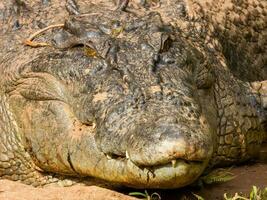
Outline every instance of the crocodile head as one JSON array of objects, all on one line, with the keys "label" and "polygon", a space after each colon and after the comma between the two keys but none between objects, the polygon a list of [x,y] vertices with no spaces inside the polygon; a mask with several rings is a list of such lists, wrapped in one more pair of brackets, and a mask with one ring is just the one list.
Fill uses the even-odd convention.
[{"label": "crocodile head", "polygon": [[[25,64],[21,64],[19,70],[7,76],[13,77],[3,86],[8,97],[8,103],[16,121],[19,135],[18,139],[29,154],[36,165],[43,171],[82,177],[91,176],[128,186],[140,188],[175,188],[187,185],[196,180],[207,166],[216,146],[215,137],[218,111],[215,107],[216,102],[213,93],[213,80],[210,75],[207,67],[209,62],[178,30],[169,25],[164,24],[159,14],[151,13],[141,17],[137,17],[128,13],[117,13],[113,11],[102,11],[98,13],[70,18],[65,24],[64,30],[58,31],[54,36],[53,43],[58,48],[67,48],[67,50],[53,49],[55,50],[43,49],[33,54]],[[204,93],[201,89],[205,88]]]}]

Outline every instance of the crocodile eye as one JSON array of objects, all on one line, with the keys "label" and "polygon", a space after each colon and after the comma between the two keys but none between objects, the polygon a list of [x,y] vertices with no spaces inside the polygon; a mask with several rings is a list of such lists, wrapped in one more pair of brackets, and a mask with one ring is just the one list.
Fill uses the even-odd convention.
[{"label": "crocodile eye", "polygon": [[171,37],[168,35],[164,34],[161,36],[161,40],[160,53],[165,52],[167,52],[171,47],[173,41]]}]

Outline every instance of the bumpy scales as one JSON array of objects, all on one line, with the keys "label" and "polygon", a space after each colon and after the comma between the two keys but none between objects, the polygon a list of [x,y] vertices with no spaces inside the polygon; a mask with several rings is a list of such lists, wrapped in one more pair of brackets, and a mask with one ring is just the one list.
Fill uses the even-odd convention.
[{"label": "bumpy scales", "polygon": [[[205,170],[218,166],[226,166],[256,158],[262,144],[267,139],[267,66],[267,2],[262,0],[204,0],[141,1],[143,3],[132,1],[80,1],[68,0],[66,4],[58,0],[49,2],[33,1],[5,1],[0,4],[1,29],[0,70],[0,149],[0,177],[38,186],[58,181],[53,177],[82,177],[86,179],[93,177],[118,184],[139,188],[177,188],[193,183]],[[50,25],[54,28],[43,33],[34,40],[27,41],[27,46],[21,42],[30,34]]]}]

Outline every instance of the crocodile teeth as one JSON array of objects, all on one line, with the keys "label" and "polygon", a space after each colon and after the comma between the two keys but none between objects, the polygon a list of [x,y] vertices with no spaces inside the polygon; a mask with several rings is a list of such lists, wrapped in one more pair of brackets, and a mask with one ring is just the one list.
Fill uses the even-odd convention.
[{"label": "crocodile teeth", "polygon": [[126,152],[126,158],[129,159],[129,155],[127,151]]},{"label": "crocodile teeth", "polygon": [[112,159],[110,155],[106,154],[106,156],[109,160]]},{"label": "crocodile teeth", "polygon": [[176,160],[173,160],[171,161],[173,169],[175,166],[176,168]]},{"label": "crocodile teeth", "polygon": [[96,123],[93,123],[92,126],[93,129],[97,128],[96,127]]}]

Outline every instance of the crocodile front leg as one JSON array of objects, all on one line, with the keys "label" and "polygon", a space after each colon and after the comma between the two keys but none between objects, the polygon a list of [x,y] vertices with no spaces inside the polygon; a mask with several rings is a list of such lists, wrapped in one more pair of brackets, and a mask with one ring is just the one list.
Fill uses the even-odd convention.
[{"label": "crocodile front leg", "polygon": [[41,186],[53,182],[57,182],[57,179],[53,178],[52,176],[42,172],[42,170],[35,165],[31,159],[30,155],[27,153],[21,143],[21,138],[18,132],[18,126],[13,117],[11,112],[9,112],[9,106],[7,102],[5,97],[1,96],[0,99],[0,178],[10,179],[11,180],[18,181],[35,186]]},{"label": "crocodile front leg", "polygon": [[[261,118],[262,123],[264,127],[265,132],[266,132],[267,132],[267,85],[267,80],[263,81],[261,81],[253,82],[251,84],[252,90],[255,95],[257,95],[259,104],[261,105],[261,110],[258,112],[260,112],[262,117]],[[267,133],[265,133],[264,142],[265,140],[267,143]]]}]

